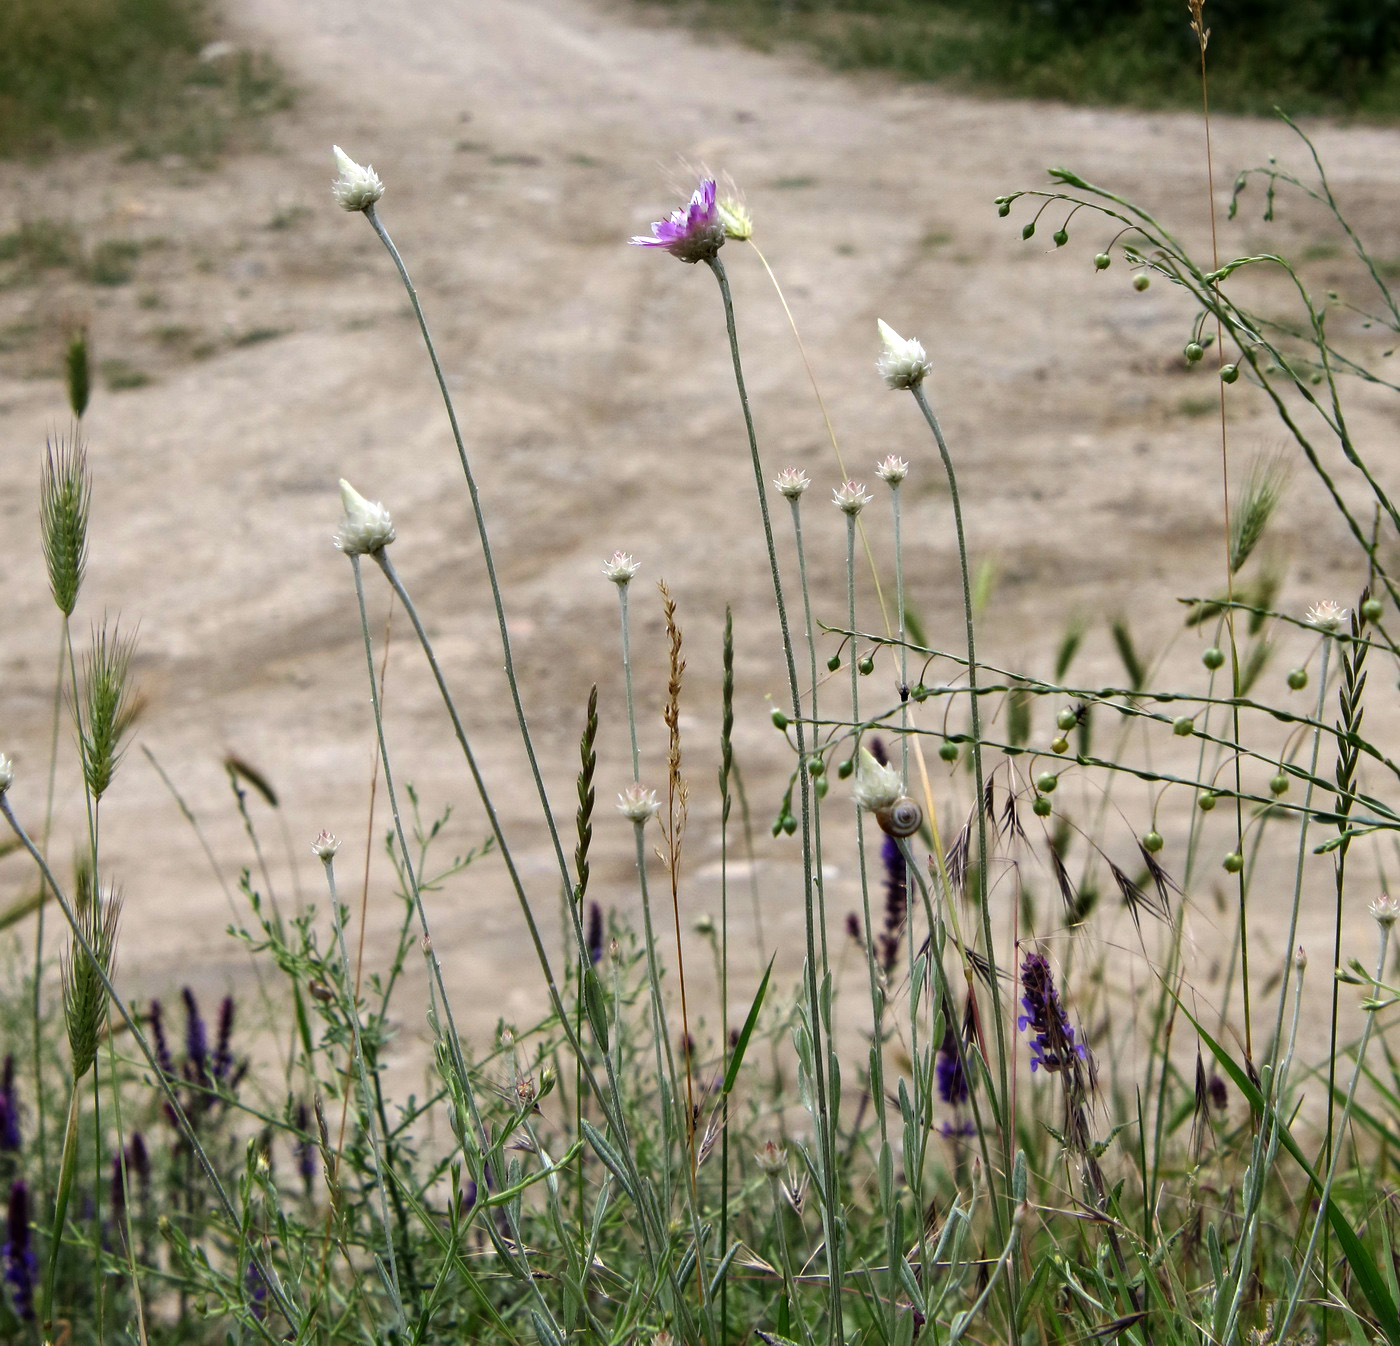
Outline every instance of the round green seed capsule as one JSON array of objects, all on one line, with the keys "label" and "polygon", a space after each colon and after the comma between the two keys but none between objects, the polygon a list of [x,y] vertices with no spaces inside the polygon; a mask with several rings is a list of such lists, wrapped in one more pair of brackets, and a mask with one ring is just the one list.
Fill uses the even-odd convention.
[{"label": "round green seed capsule", "polygon": [[1290,785],[1289,777],[1281,772],[1270,779],[1269,786],[1271,793],[1275,796],[1281,796],[1288,792]]},{"label": "round green seed capsule", "polygon": [[1062,754],[1067,751],[1069,745],[1067,739],[1062,734],[1051,741],[1051,750],[1057,754]]},{"label": "round green seed capsule", "polygon": [[841,660],[839,655],[834,654],[827,660],[827,667],[829,671],[836,672],[841,666]]},{"label": "round green seed capsule", "polygon": [[790,722],[788,717],[781,709],[775,708],[771,714],[772,721],[775,727],[780,730],[785,730]]},{"label": "round green seed capsule", "polygon": [[1198,806],[1201,811],[1208,812],[1212,811],[1215,807],[1217,802],[1217,797],[1214,793],[1208,792],[1203,792],[1198,799]]},{"label": "round green seed capsule", "polygon": [[1053,792],[1057,786],[1058,778],[1054,773],[1045,772],[1038,775],[1035,782],[1037,790],[1043,794],[1048,794]]},{"label": "round green seed capsule", "polygon": [[1068,241],[1068,232],[1063,227],[1054,233],[1052,237],[1056,247],[1063,247]]},{"label": "round green seed capsule", "polygon": [[1011,208],[1010,202],[1001,202],[998,206],[998,215],[1003,218],[1009,215]]},{"label": "round green seed capsule", "polygon": [[865,656],[858,662],[858,668],[861,675],[868,675],[873,671],[874,665],[874,659],[870,656]]},{"label": "round green seed capsule", "polygon": [[1204,650],[1202,654],[1202,662],[1206,668],[1213,671],[1221,668],[1225,661],[1225,654],[1219,647],[1211,646]]},{"label": "round green seed capsule", "polygon": [[950,741],[944,741],[940,746],[938,750],[939,756],[943,761],[951,763],[956,762],[959,756],[959,748],[957,744]]},{"label": "round green seed capsule", "polygon": [[808,763],[808,775],[814,778],[823,776],[825,772],[825,763],[821,757],[812,757]]},{"label": "round green seed capsule", "polygon": [[1233,384],[1239,379],[1239,369],[1236,364],[1231,363],[1223,366],[1220,371],[1220,377],[1223,382],[1227,384]]},{"label": "round green seed capsule", "polygon": [[1078,716],[1073,708],[1065,707],[1058,712],[1056,722],[1059,729],[1066,732],[1075,727],[1078,721]]},{"label": "round green seed capsule", "polygon": [[915,702],[922,702],[928,698],[930,694],[929,690],[924,684],[919,683],[911,690],[910,695]]},{"label": "round green seed capsule", "polygon": [[1384,611],[1384,606],[1381,600],[1372,598],[1362,603],[1360,607],[1360,615],[1368,622],[1375,622],[1380,620]]},{"label": "round green seed capsule", "polygon": [[1105,253],[1097,253],[1093,259],[1095,268],[1100,271],[1107,269],[1111,264],[1111,258],[1109,254]]},{"label": "round green seed capsule", "polygon": [[790,836],[796,832],[798,824],[797,818],[791,814],[786,814],[782,821],[782,828],[783,832]]},{"label": "round green seed capsule", "polygon": [[1023,240],[1028,240],[1034,235],[1036,226],[1034,221],[1030,221],[1022,228],[1022,236]]},{"label": "round green seed capsule", "polygon": [[1173,733],[1178,736],[1190,736],[1194,729],[1194,720],[1189,716],[1184,715],[1174,719],[1172,727]]},{"label": "round green seed capsule", "polygon": [[1231,852],[1225,856],[1222,863],[1225,870],[1230,873],[1239,873],[1242,869],[1244,865],[1244,858],[1240,852]]},{"label": "round green seed capsule", "polygon": [[822,776],[814,781],[814,793],[818,799],[822,799],[826,797],[829,787],[829,778]]},{"label": "round green seed capsule", "polygon": [[853,774],[854,768],[854,763],[853,759],[846,759],[841,762],[838,767],[838,777],[843,780],[848,778]]},{"label": "round green seed capsule", "polygon": [[1143,835],[1140,840],[1144,850],[1154,854],[1163,849],[1164,841],[1160,833],[1153,830]]},{"label": "round green seed capsule", "polygon": [[1204,353],[1204,349],[1198,342],[1192,341],[1185,346],[1183,353],[1185,358],[1188,363],[1196,363],[1200,361]]},{"label": "round green seed capsule", "polygon": [[1038,795],[1034,800],[1032,806],[1033,813],[1039,817],[1048,817],[1052,812],[1052,805],[1050,799],[1043,795]]},{"label": "round green seed capsule", "polygon": [[1308,680],[1307,671],[1302,667],[1291,669],[1287,675],[1287,684],[1291,690],[1300,690],[1306,687]]},{"label": "round green seed capsule", "polygon": [[1150,286],[1150,277],[1142,272],[1133,277],[1133,288],[1139,292],[1145,291]]}]

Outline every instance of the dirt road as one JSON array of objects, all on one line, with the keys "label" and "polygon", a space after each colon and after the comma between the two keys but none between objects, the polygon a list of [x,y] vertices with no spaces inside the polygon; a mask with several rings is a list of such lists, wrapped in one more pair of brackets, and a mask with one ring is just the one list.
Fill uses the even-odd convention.
[{"label": "dirt road", "polygon": [[[611,907],[636,908],[630,833],[610,803],[628,779],[614,593],[599,565],[617,547],[644,563],[632,593],[645,781],[663,780],[665,647],[653,582],[669,581],[687,641],[688,913],[714,911],[717,899],[714,779],[720,633],[726,603],[738,613],[739,742],[760,834],[759,884],[767,945],[800,957],[792,850],[765,838],[790,763],[763,700],[783,687],[757,510],[714,283],[704,272],[623,245],[691,188],[682,160],[732,175],[755,212],[759,241],[784,283],[854,475],[868,480],[886,452],[911,459],[905,531],[911,599],[935,642],[960,648],[956,551],[936,458],[908,398],[886,392],[873,372],[876,316],[925,341],[936,369],[930,385],[960,464],[972,549],[1000,575],[985,627],[985,656],[1041,669],[1072,612],[1095,621],[1080,671],[1086,680],[1117,676],[1101,619],[1122,611],[1152,647],[1180,629],[1175,596],[1215,588],[1219,571],[1219,456],[1212,371],[1181,368],[1191,314],[1163,284],[1135,294],[1122,262],[1096,276],[1090,260],[1109,234],[1080,216],[1063,251],[997,217],[991,199],[1063,162],[1162,213],[1192,242],[1208,246],[1200,119],[976,100],[880,79],[835,77],[794,56],[758,54],[577,0],[473,0],[451,7],[348,0],[228,0],[230,35],[272,48],[303,91],[295,109],[271,123],[267,149],[226,160],[215,173],[96,154],[5,171],[0,233],[40,216],[72,221],[84,238],[144,241],[129,284],[98,288],[57,273],[0,293],[1,510],[9,544],[0,599],[3,748],[18,760],[18,808],[40,819],[57,629],[46,595],[34,516],[39,448],[65,418],[54,358],[68,323],[86,318],[98,357],[143,386],[97,394],[85,427],[96,479],[91,565],[77,630],[107,612],[140,629],[141,739],[180,786],[229,880],[253,860],[218,763],[234,751],[276,783],[307,897],[320,900],[308,841],[323,826],[344,836],[343,882],[361,863],[373,747],[349,567],[331,545],[340,475],[394,512],[397,565],[426,613],[551,937],[558,931],[556,870],[521,765],[477,543],[447,426],[402,293],[370,228],[331,203],[331,142],[379,169],[389,187],[380,211],[421,287],[479,474],[549,787],[571,849],[573,775],[587,687],[600,683],[603,715],[594,892]],[[135,986],[244,983],[247,958],[223,933],[230,912],[193,835],[143,753],[132,750],[104,812],[104,842],[127,897],[122,973]],[[819,617],[842,617],[843,520],[827,503],[838,473],[785,321],[755,256],[727,249],[768,475],[797,463],[816,481],[805,508]],[[434,899],[435,939],[472,1030],[540,1004],[519,919],[498,865],[488,862]],[[399,615],[387,692],[400,780],[415,782],[427,814],[453,804],[452,845],[479,840],[485,829],[433,690]],[[1341,528],[1300,471],[1274,538],[1289,565],[1283,603],[1352,597],[1361,583]],[[1316,128],[1338,190],[1382,256],[1392,255],[1400,138],[1394,130]],[[1315,216],[1292,207],[1268,235],[1254,213],[1225,229],[1223,251],[1311,249],[1319,284],[1336,268]],[[1277,122],[1217,122],[1218,199],[1238,169],[1276,153],[1302,169],[1300,147]],[[1231,390],[1235,454],[1283,441],[1255,393]],[[1382,471],[1396,460],[1387,412],[1362,406],[1354,425]],[[282,901],[294,900],[279,826],[252,800]],[[375,950],[397,922],[379,864],[370,927]],[[60,826],[77,834],[81,802],[69,758],[59,786]],[[838,915],[855,903],[850,862],[838,847],[830,898]],[[866,515],[881,563],[890,557],[884,488]],[[893,697],[885,664],[863,693],[873,706]],[[14,857],[0,867],[7,896],[30,882]],[[1127,794],[1121,842],[1147,822]],[[1262,956],[1278,957],[1282,936],[1265,926]],[[1200,673],[1189,641],[1173,670]]]}]

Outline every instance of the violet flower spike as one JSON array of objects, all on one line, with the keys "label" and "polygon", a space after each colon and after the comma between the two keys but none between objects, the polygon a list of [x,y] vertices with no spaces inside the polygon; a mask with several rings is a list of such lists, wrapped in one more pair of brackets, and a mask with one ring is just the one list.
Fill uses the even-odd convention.
[{"label": "violet flower spike", "polygon": [[28,1191],[24,1179],[18,1179],[11,1185],[8,1202],[6,1238],[4,1244],[4,1278],[9,1283],[15,1313],[23,1321],[34,1321],[34,1294],[37,1263],[30,1236]]},{"label": "violet flower spike", "polygon": [[1077,1041],[1060,998],[1048,960],[1043,955],[1033,952],[1027,954],[1021,966],[1022,1004],[1025,1013],[1018,1018],[1018,1030],[1031,1029],[1031,1072],[1042,1068],[1051,1073],[1065,1070],[1088,1058],[1085,1046]]},{"label": "violet flower spike", "polygon": [[634,246],[663,248],[682,261],[693,264],[714,258],[726,239],[725,226],[716,205],[716,183],[712,178],[700,183],[686,207],[674,210],[668,219],[654,222],[651,227],[652,237],[634,236],[628,242]]}]

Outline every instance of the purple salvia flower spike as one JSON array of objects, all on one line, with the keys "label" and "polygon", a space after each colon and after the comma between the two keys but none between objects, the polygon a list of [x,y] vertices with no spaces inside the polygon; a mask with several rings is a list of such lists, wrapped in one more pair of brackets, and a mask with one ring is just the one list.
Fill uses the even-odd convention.
[{"label": "purple salvia flower spike", "polygon": [[152,999],[148,1012],[147,1021],[153,1042],[154,1054],[161,1072],[168,1078],[175,1075],[173,1060],[164,1030],[162,1003],[157,999]]},{"label": "purple salvia flower spike", "polygon": [[968,1082],[959,1057],[956,1030],[951,1022],[946,1025],[942,1042],[936,1056],[935,1077],[939,1095],[942,1101],[952,1107],[958,1107],[967,1101],[969,1096]]},{"label": "purple salvia flower spike", "polygon": [[1042,1067],[1048,1072],[1064,1071],[1074,1063],[1074,1058],[1086,1059],[1087,1053],[1083,1044],[1076,1042],[1075,1035],[1059,997],[1049,963],[1043,955],[1031,951],[1025,956],[1021,968],[1022,996],[1021,1003],[1025,1013],[1018,1018],[1018,1030],[1031,1029],[1031,1069],[1033,1073]]},{"label": "purple salvia flower spike", "polygon": [[14,1076],[14,1057],[7,1054],[4,1060],[3,1071],[0,1075],[0,1152],[18,1152],[22,1144],[22,1136],[20,1128],[20,1111]]},{"label": "purple salvia flower spike", "polygon": [[150,1185],[151,1169],[149,1154],[141,1132],[133,1131],[128,1148],[128,1165],[135,1176],[140,1187],[143,1191]]},{"label": "purple salvia flower spike", "polygon": [[34,1319],[34,1291],[37,1264],[30,1237],[27,1185],[21,1178],[12,1184],[9,1195],[6,1236],[4,1247],[5,1279],[9,1284],[15,1311],[20,1319],[27,1322]]},{"label": "purple salvia flower spike", "polygon": [[724,225],[716,206],[716,184],[712,178],[702,181],[686,206],[672,212],[670,218],[652,223],[652,237],[635,236],[629,240],[630,245],[664,249],[679,259],[691,264],[715,258],[726,237]]},{"label": "purple salvia flower spike", "polygon": [[232,995],[226,995],[221,1002],[213,1064],[213,1074],[215,1079],[221,1082],[227,1082],[232,1066],[231,1036],[235,1013],[235,1003]]},{"label": "purple salvia flower spike", "polygon": [[186,1077],[193,1083],[205,1084],[209,1078],[208,1041],[206,1026],[191,988],[186,987],[181,990],[186,1012],[186,1056],[185,1069]]}]

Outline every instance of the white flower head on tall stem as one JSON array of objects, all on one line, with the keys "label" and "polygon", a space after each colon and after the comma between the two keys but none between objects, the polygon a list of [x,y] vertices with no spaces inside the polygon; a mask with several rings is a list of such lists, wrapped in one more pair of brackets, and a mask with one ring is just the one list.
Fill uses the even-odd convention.
[{"label": "white flower head on tall stem", "polygon": [[382,181],[370,165],[362,166],[355,162],[337,146],[332,146],[339,174],[332,184],[332,193],[337,203],[345,210],[351,212],[362,212],[382,198],[385,189]]},{"label": "white flower head on tall stem", "polygon": [[334,537],[335,545],[347,555],[375,554],[395,540],[395,530],[390,514],[381,503],[367,501],[342,478],[339,483],[344,512],[340,527]]},{"label": "white flower head on tall stem", "polygon": [[845,513],[852,516],[858,515],[866,504],[870,503],[873,498],[865,493],[863,484],[852,481],[847,481],[833,491],[833,503]]},{"label": "white flower head on tall stem", "polygon": [[904,481],[908,474],[909,464],[904,460],[892,454],[881,461],[876,468],[877,475],[893,488],[897,487]]},{"label": "white flower head on tall stem", "polygon": [[621,588],[626,586],[640,569],[640,563],[627,553],[617,551],[603,564],[602,571],[606,578]]},{"label": "white flower head on tall stem", "polygon": [[0,794],[4,794],[12,783],[14,776],[13,764],[10,758],[4,754],[0,754]]},{"label": "white flower head on tall stem", "polygon": [[1400,917],[1400,902],[1383,893],[1368,906],[1369,913],[1378,924],[1387,928],[1394,925],[1395,921]]},{"label": "white flower head on tall stem", "polygon": [[313,852],[324,864],[329,864],[340,847],[340,841],[328,831],[324,830],[318,834],[312,845]]},{"label": "white flower head on tall stem", "polygon": [[1349,615],[1349,610],[1329,600],[1322,600],[1309,608],[1306,617],[1307,622],[1324,634],[1335,634],[1341,627]]},{"label": "white flower head on tall stem", "polygon": [[905,790],[904,783],[899,774],[890,767],[882,764],[865,747],[859,751],[857,768],[852,785],[852,799],[858,808],[868,812],[876,812],[891,807],[903,797]]},{"label": "white flower head on tall stem", "polygon": [[921,383],[932,367],[922,345],[918,340],[903,338],[882,320],[876,320],[883,348],[877,362],[877,369],[890,389],[913,389]]},{"label": "white flower head on tall stem", "polygon": [[657,815],[660,810],[660,804],[655,790],[646,788],[637,783],[619,793],[617,807],[620,813],[635,824],[643,825]]},{"label": "white flower head on tall stem", "polygon": [[785,497],[790,500],[796,500],[810,487],[811,482],[805,472],[798,468],[790,467],[781,472],[773,481],[773,486]]}]

